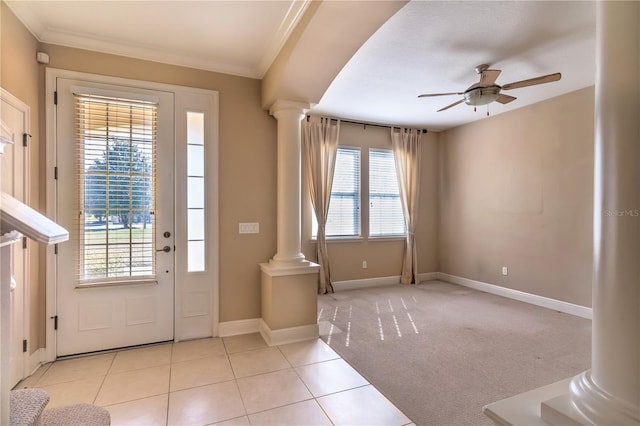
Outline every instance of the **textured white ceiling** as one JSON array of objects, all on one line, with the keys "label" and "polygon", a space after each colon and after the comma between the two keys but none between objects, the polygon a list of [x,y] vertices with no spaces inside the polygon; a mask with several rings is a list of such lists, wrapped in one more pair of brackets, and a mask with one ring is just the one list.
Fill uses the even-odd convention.
[{"label": "textured white ceiling", "polygon": [[500,85],[556,72],[562,72],[562,79],[557,82],[511,90],[505,93],[519,98],[505,106],[495,102],[489,105],[489,111],[493,115],[592,85],[595,80],[595,2],[519,1],[418,1],[414,0],[398,12],[365,43],[335,79],[313,111],[357,120],[425,127],[431,130],[441,130],[486,117],[487,107],[479,107],[477,112],[463,103],[443,112],[437,110],[458,100],[462,96],[450,96],[417,99],[417,95],[423,93],[461,92],[480,79],[473,69],[481,63],[491,64],[491,68],[503,70],[496,82]]},{"label": "textured white ceiling", "polygon": [[[456,96],[417,99],[419,93],[462,92],[479,79],[473,68],[483,62],[503,71],[497,81],[499,85],[560,71],[563,78],[557,82],[509,91],[517,100],[506,105],[491,103],[488,110],[493,115],[595,84],[595,1],[434,1],[412,0],[386,22],[359,50],[336,77],[318,104],[313,107],[312,112],[361,121],[424,127],[433,130],[442,130],[486,117],[486,107],[478,107],[478,113],[464,103],[437,114],[438,109],[457,100]],[[219,1],[12,1],[8,5],[40,41],[257,78],[261,79],[309,4],[307,0]],[[320,46],[323,40],[306,40],[309,46]]]}]

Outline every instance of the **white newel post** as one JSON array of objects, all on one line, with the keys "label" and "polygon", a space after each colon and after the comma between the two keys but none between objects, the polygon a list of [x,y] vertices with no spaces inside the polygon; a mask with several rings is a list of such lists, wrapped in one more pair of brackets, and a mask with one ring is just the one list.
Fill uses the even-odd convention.
[{"label": "white newel post", "polygon": [[596,48],[597,62],[595,124],[594,218],[593,332],[592,349],[592,369],[573,379],[571,386],[571,399],[581,413],[595,424],[640,424],[640,94],[640,2],[597,2],[597,31]]},{"label": "white newel post", "polygon": [[[10,324],[11,320],[10,305],[11,287],[11,244],[16,243],[23,236],[16,232],[9,232],[5,234],[0,233],[0,424],[4,425],[9,423],[9,412],[10,390],[9,378],[10,368],[9,362],[10,356],[11,332],[11,328]],[[4,153],[5,145],[14,143],[7,139],[2,135],[0,138],[0,161]]]},{"label": "white newel post", "polygon": [[21,238],[21,234],[17,233],[13,233],[0,236],[0,425],[9,424],[9,406],[10,396],[9,371],[10,367],[9,363],[10,355],[11,331],[10,324],[11,320],[10,305],[11,281],[11,244],[18,242]]},{"label": "white newel post", "polygon": [[277,119],[277,252],[269,262],[260,264],[262,275],[262,317],[259,331],[270,346],[319,337],[317,321],[317,283],[320,266],[307,260],[301,251],[301,122],[310,104],[283,100],[278,100],[270,107],[270,114]]}]

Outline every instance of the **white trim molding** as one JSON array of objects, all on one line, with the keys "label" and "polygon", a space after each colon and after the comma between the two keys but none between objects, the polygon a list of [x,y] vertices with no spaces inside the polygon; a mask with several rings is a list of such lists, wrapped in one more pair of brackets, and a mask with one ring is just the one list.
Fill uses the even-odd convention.
[{"label": "white trim molding", "polygon": [[393,285],[400,284],[400,276],[391,276],[389,277],[382,277],[362,279],[339,281],[332,282],[332,285],[335,291],[339,291],[350,290],[373,287]]},{"label": "white trim molding", "polygon": [[437,279],[496,295],[516,300],[554,310],[588,319],[593,319],[592,309],[587,307],[566,302],[520,291],[466,278],[439,272],[437,275]]},{"label": "white trim molding", "polygon": [[438,279],[438,272],[429,272],[427,273],[419,273],[418,276],[418,283],[420,283],[424,281],[429,281]]},{"label": "white trim molding", "polygon": [[319,337],[319,327],[317,323],[308,325],[283,329],[273,330],[261,319],[260,322],[260,329],[259,331],[266,343],[270,346],[274,346],[298,342],[315,339]]},{"label": "white trim molding", "polygon": [[[591,308],[567,302],[504,287],[466,278],[439,272],[429,272],[427,273],[419,273],[418,278],[420,283],[435,280],[440,280],[448,282],[492,294],[550,309],[588,319],[592,319],[593,314]],[[339,281],[332,282],[335,291],[341,291],[400,284],[400,276],[391,276],[389,277],[383,277],[363,279]]]},{"label": "white trim molding", "polygon": [[260,322],[263,320],[260,318],[252,318],[254,319],[249,319],[232,321],[220,322],[218,326],[218,337],[227,337],[231,336],[260,332]]},{"label": "white trim molding", "polygon": [[27,377],[31,375],[42,365],[48,361],[46,348],[40,348],[29,355],[27,369],[28,367],[28,372]]},{"label": "white trim molding", "polygon": [[[209,97],[211,110],[210,153],[214,158],[207,162],[210,179],[208,186],[211,189],[207,204],[214,220],[211,220],[209,250],[210,255],[208,267],[212,271],[209,278],[210,288],[210,319],[199,330],[191,332],[174,329],[175,341],[221,334],[225,328],[219,322],[219,253],[218,228],[219,206],[216,188],[219,184],[219,165],[217,161],[219,146],[219,103],[218,92],[213,90],[109,76],[51,68],[45,68],[45,84],[46,172],[46,214],[49,218],[56,219],[57,188],[54,170],[57,165],[56,153],[57,115],[54,99],[54,95],[59,78],[173,93],[176,97],[183,96],[200,96]],[[45,355],[43,361],[47,362],[54,361],[57,356],[57,339],[54,325],[57,314],[56,293],[57,264],[53,247],[48,245],[46,259],[46,311],[47,315]],[[259,327],[257,322],[247,331],[237,331],[238,327],[232,325],[228,335],[258,332]],[[176,305],[178,298],[174,296],[174,328],[178,325]],[[179,104],[190,108],[194,105],[190,101]],[[173,119],[177,114],[178,104],[174,104]],[[247,329],[240,326],[239,330]],[[174,284],[178,287],[178,281]]]},{"label": "white trim molding", "polygon": [[[339,281],[331,282],[335,291],[351,290],[365,288],[400,284],[400,276],[389,276],[387,277],[381,277],[361,279]],[[438,272],[430,272],[426,273],[422,273],[418,274],[418,283],[425,281],[428,281],[438,279]]]}]

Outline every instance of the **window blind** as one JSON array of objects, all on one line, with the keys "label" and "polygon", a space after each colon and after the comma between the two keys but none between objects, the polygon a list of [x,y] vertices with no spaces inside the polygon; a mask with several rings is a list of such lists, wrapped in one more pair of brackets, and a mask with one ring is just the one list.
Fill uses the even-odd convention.
[{"label": "window blind", "polygon": [[400,199],[399,190],[394,158],[392,150],[370,149],[369,154],[369,236],[397,236],[406,234],[406,227]]},{"label": "window blind", "polygon": [[[360,217],[360,149],[352,147],[339,147],[337,151],[330,205],[325,231],[327,237],[361,236]],[[318,225],[314,214],[312,220],[312,236],[316,238]]]},{"label": "window blind", "polygon": [[76,94],[76,123],[78,170],[77,175],[79,248],[78,275],[81,283],[120,281],[127,277],[148,278],[155,276],[155,191],[157,120],[157,104],[135,100]]}]

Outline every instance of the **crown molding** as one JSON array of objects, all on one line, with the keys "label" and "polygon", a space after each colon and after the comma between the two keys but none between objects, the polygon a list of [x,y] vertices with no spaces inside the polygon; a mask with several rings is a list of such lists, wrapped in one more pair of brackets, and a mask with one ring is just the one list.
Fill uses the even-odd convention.
[{"label": "crown molding", "polygon": [[312,0],[290,0],[290,6],[262,57],[256,65],[247,66],[223,62],[217,60],[179,51],[172,51],[154,46],[132,43],[113,38],[102,38],[47,26],[32,10],[28,1],[6,1],[7,6],[36,38],[39,42],[127,57],[227,74],[250,78],[261,79],[267,71],[279,53],[288,38],[308,7]]},{"label": "crown molding", "polygon": [[260,78],[264,76],[298,23],[313,0],[302,0],[300,1],[292,0],[290,6],[269,46],[259,63],[256,70]]}]

